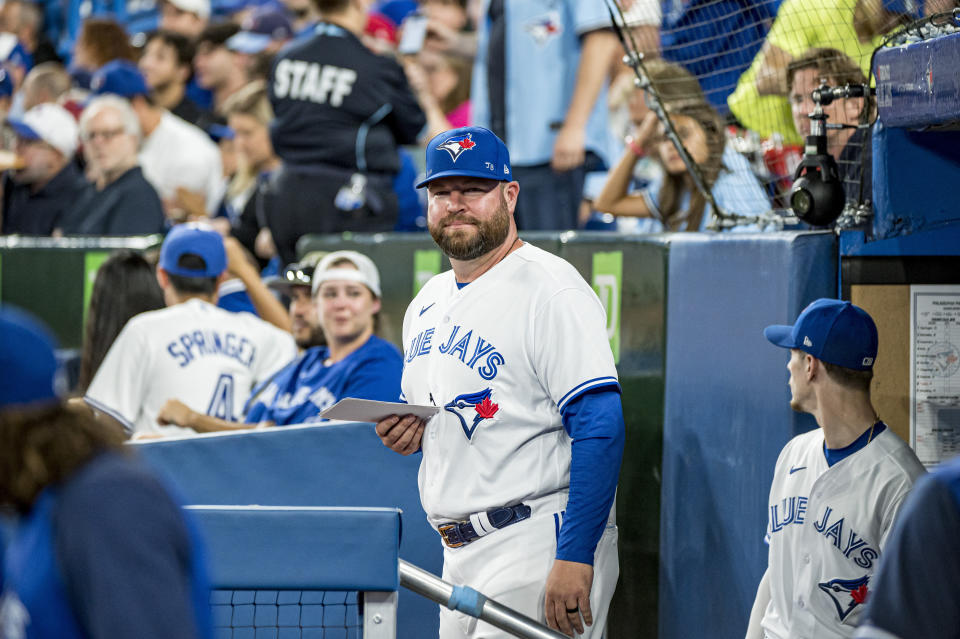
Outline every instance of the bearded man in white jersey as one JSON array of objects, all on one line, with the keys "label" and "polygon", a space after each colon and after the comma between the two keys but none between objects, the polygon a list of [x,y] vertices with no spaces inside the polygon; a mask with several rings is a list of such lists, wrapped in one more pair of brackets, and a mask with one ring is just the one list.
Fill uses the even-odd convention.
[{"label": "bearded man in white jersey", "polygon": [[290,334],[249,313],[225,311],[215,305],[217,288],[227,277],[227,257],[222,237],[211,228],[196,224],[183,224],[174,228],[163,241],[156,275],[164,294],[167,308],[139,314],[128,322],[110,348],[83,398],[90,407],[119,421],[132,436],[196,435],[192,429],[156,423],[158,414],[168,399],[178,399],[195,411],[234,422],[242,417],[244,404],[255,386],[264,382],[296,356],[296,346]]},{"label": "bearded man in white jersey", "polygon": [[[423,450],[419,481],[422,505],[444,542],[444,578],[474,588],[484,595],[572,636],[601,637],[619,572],[613,504],[624,441],[624,426],[617,373],[606,335],[605,311],[595,293],[570,264],[519,239],[514,214],[520,185],[512,180],[508,149],[492,132],[476,126],[443,132],[427,144],[426,177],[418,186],[428,190],[428,223],[433,238],[450,259],[453,269],[429,280],[409,306],[403,324],[405,363],[402,380],[403,399],[412,404],[432,404],[442,409],[427,422],[411,416],[390,416],[376,425],[384,444],[405,455]],[[440,638],[508,637],[487,623],[441,607]]]},{"label": "bearded man in white jersey", "polygon": [[792,409],[814,415],[819,428],[793,438],[782,451],[777,462],[769,498],[767,536],[769,564],[760,584],[747,631],[747,639],[826,638],[850,638],[859,622],[880,557],[899,509],[913,484],[925,471],[913,451],[879,419],[871,400],[870,385],[878,349],[878,333],[872,318],[862,309],[844,300],[820,299],[807,306],[793,326],[768,326],[763,333],[771,343],[792,350],[788,366]]}]

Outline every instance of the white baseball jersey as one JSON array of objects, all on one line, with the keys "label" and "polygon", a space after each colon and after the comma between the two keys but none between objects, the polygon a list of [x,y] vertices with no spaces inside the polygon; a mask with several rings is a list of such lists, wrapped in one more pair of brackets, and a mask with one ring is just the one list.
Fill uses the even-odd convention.
[{"label": "white baseball jersey", "polygon": [[900,507],[916,478],[925,472],[913,450],[888,428],[879,433],[863,448],[829,467],[825,458],[823,431],[819,428],[794,438],[785,446],[778,459],[770,492],[767,537],[769,544],[768,572],[771,598],[761,623],[768,639],[803,638],[847,638],[852,636],[860,618],[881,553]]},{"label": "white baseball jersey", "polygon": [[254,386],[267,379],[296,356],[297,350],[291,335],[251,314],[230,312],[198,299],[191,299],[181,304],[137,315],[128,322],[111,347],[84,397],[87,403],[121,421],[134,434],[151,433],[169,435],[196,434],[192,429],[158,425],[155,418],[168,399],[178,399],[195,411],[232,421],[241,420],[243,406]]},{"label": "white baseball jersey", "polygon": [[560,409],[587,389],[617,383],[617,373],[606,335],[605,311],[595,293],[568,262],[526,243],[472,283],[459,290],[452,270],[433,277],[422,289],[407,309],[403,329],[405,351],[402,387],[404,397],[409,403],[437,405],[442,410],[427,423],[422,442],[423,458],[418,475],[422,504],[432,524],[465,519],[470,514],[534,499],[557,512],[566,506],[572,443],[562,424]]}]

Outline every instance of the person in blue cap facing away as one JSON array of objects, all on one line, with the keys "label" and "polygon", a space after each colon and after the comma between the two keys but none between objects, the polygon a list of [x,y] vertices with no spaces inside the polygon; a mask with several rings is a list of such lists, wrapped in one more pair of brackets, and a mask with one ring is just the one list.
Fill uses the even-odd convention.
[{"label": "person in blue cap facing away", "polygon": [[760,582],[746,638],[783,639],[796,636],[850,638],[860,622],[876,568],[899,510],[914,481],[926,471],[914,453],[878,416],[871,400],[870,387],[878,351],[878,331],[869,313],[847,301],[823,298],[811,303],[792,325],[769,325],[763,333],[772,344],[790,349],[789,372],[790,405],[795,411],[812,414],[820,427],[791,439],[778,457],[770,490],[766,538],[769,566]]},{"label": "person in blue cap facing away", "polygon": [[[616,367],[607,336],[605,313],[598,296],[568,262],[520,240],[515,218],[520,186],[513,178],[509,149],[492,131],[479,127],[465,127],[444,132],[427,143],[425,177],[417,186],[427,190],[429,231],[453,267],[426,283],[406,311],[402,342],[407,348],[401,383],[403,400],[443,408],[427,422],[410,415],[391,415],[375,426],[384,444],[403,455],[423,449],[420,479],[422,505],[444,542],[444,576],[567,634],[596,639],[604,635],[609,605],[619,574],[615,514],[612,509],[624,443],[624,425]],[[506,636],[484,623],[442,607],[440,639]]]},{"label": "person in blue cap facing away", "polygon": [[29,637],[35,639],[87,639],[125,637],[205,639],[212,636],[208,585],[201,546],[179,503],[158,478],[122,446],[123,433],[95,421],[88,413],[69,408],[60,396],[62,386],[51,334],[33,318],[7,306],[0,308],[0,365],[6,373],[0,379],[0,505],[17,513],[18,523],[4,550],[0,626],[5,637]]},{"label": "person in blue cap facing away", "polygon": [[231,312],[216,306],[217,288],[227,277],[227,254],[222,237],[209,227],[198,224],[180,224],[168,234],[161,248],[157,272],[167,308],[140,314],[129,321],[113,343],[83,398],[90,407],[122,423],[131,436],[195,435],[192,429],[160,425],[156,419],[167,399],[178,398],[192,410],[228,421],[237,421],[242,415],[242,409],[253,388],[266,380],[296,356],[297,350],[291,335],[251,314]]}]

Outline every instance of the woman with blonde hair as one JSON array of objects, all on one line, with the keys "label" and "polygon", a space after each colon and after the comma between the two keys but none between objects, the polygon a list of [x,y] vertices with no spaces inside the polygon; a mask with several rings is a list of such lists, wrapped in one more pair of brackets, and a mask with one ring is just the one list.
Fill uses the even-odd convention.
[{"label": "woman with blonde hair", "polygon": [[262,200],[270,175],[281,165],[281,161],[274,152],[269,133],[269,125],[273,118],[273,112],[268,98],[265,83],[256,80],[229,97],[222,107],[233,134],[233,142],[237,160],[237,169],[228,185],[223,204],[232,227],[231,233],[249,250],[262,259],[269,259],[274,252],[262,214]]}]

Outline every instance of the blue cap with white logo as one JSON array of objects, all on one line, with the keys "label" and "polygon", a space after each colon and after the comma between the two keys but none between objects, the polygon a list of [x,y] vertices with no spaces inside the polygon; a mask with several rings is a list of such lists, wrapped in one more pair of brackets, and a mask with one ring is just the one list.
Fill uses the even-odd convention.
[{"label": "blue cap with white logo", "polygon": [[[159,266],[169,273],[183,277],[200,278],[216,278],[227,269],[227,258],[222,236],[209,226],[195,223],[185,223],[174,227],[166,237],[161,247]],[[183,267],[178,264],[181,257],[188,254],[199,256],[204,260],[204,269],[192,269]]]},{"label": "blue cap with white logo", "polygon": [[30,315],[9,306],[0,308],[0,370],[6,371],[0,378],[0,410],[56,402],[59,398],[58,390],[63,381],[55,354],[55,341],[46,328]]},{"label": "blue cap with white logo", "polygon": [[113,60],[99,68],[93,75],[90,82],[91,91],[97,95],[108,94],[113,94],[129,99],[139,95],[150,95],[150,90],[142,74],[136,65],[126,60]]},{"label": "blue cap with white logo", "polygon": [[513,181],[508,149],[503,141],[488,129],[474,126],[450,130],[440,134],[431,139],[426,148],[426,171],[424,179],[415,186],[419,188],[438,178],[454,176],[476,177],[501,181]]},{"label": "blue cap with white logo", "polygon": [[774,325],[764,328],[764,335],[772,343],[781,347],[801,350],[825,362],[853,370],[871,370],[874,364],[878,348],[878,333],[874,322],[867,312],[847,301],[825,298],[821,298],[808,305],[802,312],[793,326]]}]

